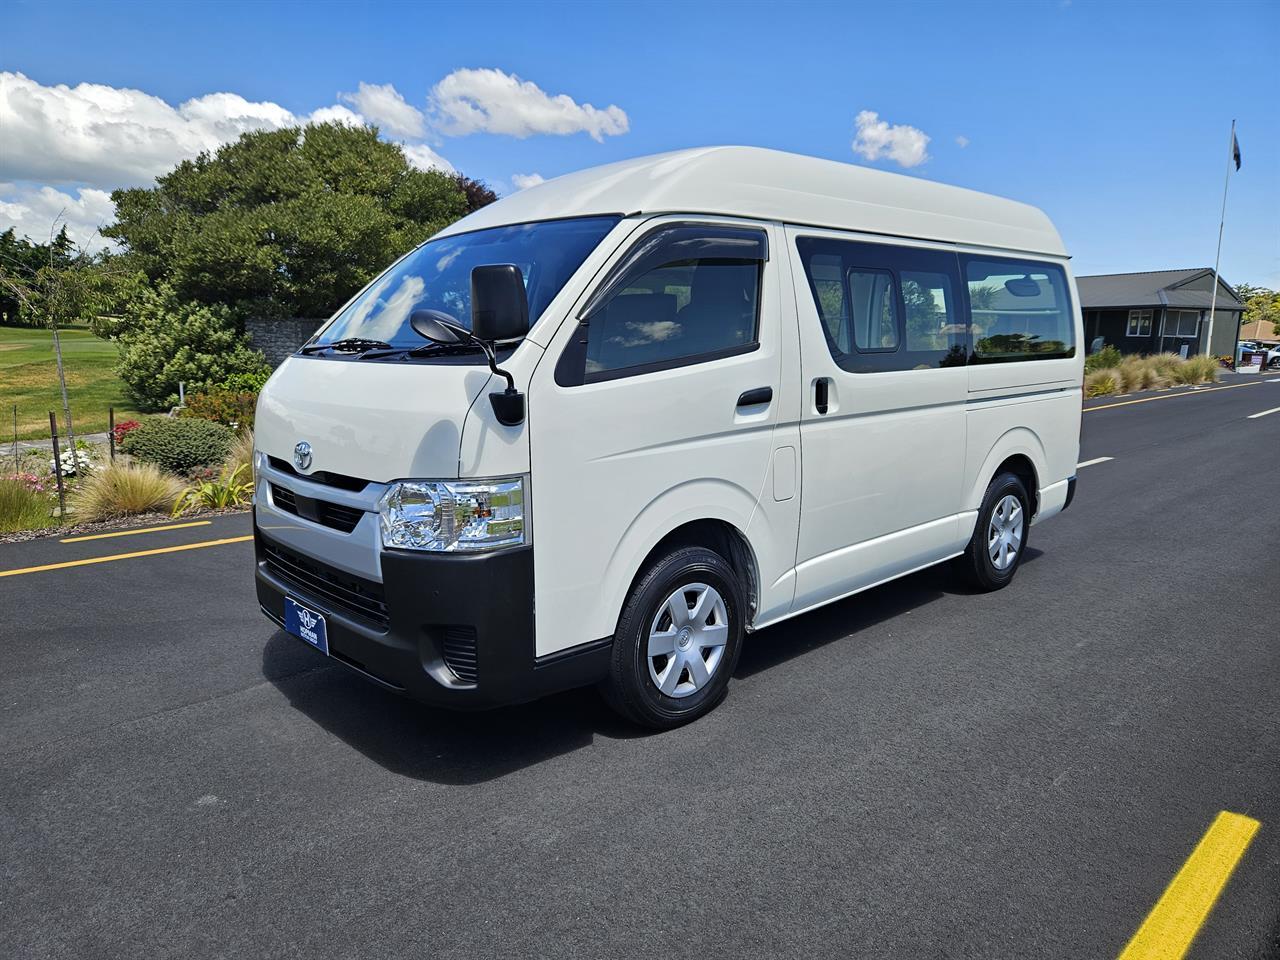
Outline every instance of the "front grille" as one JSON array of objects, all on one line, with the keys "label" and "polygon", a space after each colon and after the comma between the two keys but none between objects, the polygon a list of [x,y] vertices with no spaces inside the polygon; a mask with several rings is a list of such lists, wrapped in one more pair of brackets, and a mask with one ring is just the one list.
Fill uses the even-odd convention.
[{"label": "front grille", "polygon": [[451,671],[463,682],[475,684],[478,678],[477,659],[477,642],[475,628],[463,626],[448,626],[444,628],[443,649],[443,659]]},{"label": "front grille", "polygon": [[268,456],[268,461],[273,468],[283,473],[299,477],[317,483],[334,487],[352,492],[360,492],[369,484],[367,480],[321,470],[304,475],[299,473],[288,461],[272,456]]},{"label": "front grille", "polygon": [[312,558],[303,556],[267,540],[263,539],[262,543],[265,562],[268,570],[286,584],[383,628],[389,623],[384,591],[382,585],[336,569]]},{"label": "front grille", "polygon": [[321,524],[344,533],[351,533],[365,512],[359,509],[298,494],[282,486],[270,483],[273,504],[280,510]]}]

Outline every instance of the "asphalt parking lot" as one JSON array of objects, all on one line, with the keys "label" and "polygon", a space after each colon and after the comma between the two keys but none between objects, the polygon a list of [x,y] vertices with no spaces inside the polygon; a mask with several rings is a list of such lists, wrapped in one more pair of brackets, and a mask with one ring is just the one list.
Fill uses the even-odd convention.
[{"label": "asphalt parking lot", "polygon": [[[273,627],[256,609],[248,516],[221,517],[204,526],[63,545],[55,539],[0,547],[0,764],[0,942],[11,957],[1117,957],[1221,810],[1262,822],[1195,941],[1190,957],[1280,957],[1280,511],[1280,377],[1195,393],[1095,400],[1085,418],[1078,497],[1066,515],[1032,529],[1026,562],[1009,590],[970,596],[942,569],[929,570],[750,637],[728,701],[693,727],[654,736],[625,726],[588,690],[482,715],[444,713],[387,695]],[[211,546],[4,575],[12,571],[213,541]]]}]

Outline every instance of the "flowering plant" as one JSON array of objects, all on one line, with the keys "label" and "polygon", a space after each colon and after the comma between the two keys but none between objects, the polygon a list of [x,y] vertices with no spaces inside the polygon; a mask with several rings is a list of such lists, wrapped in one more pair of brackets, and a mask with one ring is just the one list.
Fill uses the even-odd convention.
[{"label": "flowering plant", "polygon": [[142,424],[137,420],[125,420],[115,425],[112,432],[115,444],[118,448],[128,433],[136,429]]},{"label": "flowering plant", "polygon": [[[76,475],[81,472],[88,472],[92,467],[93,463],[92,458],[88,452],[83,450],[66,450],[61,452],[60,458],[61,464],[61,473],[64,477]],[[58,471],[58,462],[51,458],[49,462],[49,472],[55,475]]]},{"label": "flowering plant", "polygon": [[36,474],[25,472],[9,474],[5,479],[19,482],[32,492],[42,494],[49,491],[48,483],[47,479]]}]

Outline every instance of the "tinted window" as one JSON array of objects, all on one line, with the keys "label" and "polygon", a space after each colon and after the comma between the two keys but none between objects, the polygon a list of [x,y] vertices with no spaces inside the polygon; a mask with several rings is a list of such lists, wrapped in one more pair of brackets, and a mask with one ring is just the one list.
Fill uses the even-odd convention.
[{"label": "tinted window", "polygon": [[627,282],[588,322],[587,375],[655,364],[666,364],[747,345],[755,341],[760,265],[755,261],[696,260],[663,265]]},{"label": "tinted window", "polygon": [[958,277],[956,255],[940,251],[801,236],[796,242],[832,356],[843,369],[856,372],[920,369],[963,364],[966,350],[966,330],[957,296]]},{"label": "tinted window", "polygon": [[431,309],[445,312],[464,327],[470,328],[470,277],[473,266],[510,263],[519,266],[526,284],[530,323],[534,323],[578,267],[618,221],[618,217],[597,217],[497,227],[429,241],[389,269],[321,331],[312,343],[328,343],[350,337],[381,340],[396,346],[416,346],[425,342],[409,327],[408,318],[415,309]]},{"label": "tinted window", "polygon": [[846,286],[856,349],[864,351],[897,350],[899,343],[899,320],[897,306],[897,293],[892,273],[887,271],[853,268],[846,273]]},{"label": "tinted window", "polygon": [[976,361],[1014,361],[1074,356],[1074,322],[1064,271],[1055,265],[1016,260],[990,259],[965,256],[963,260],[970,304],[973,356]]}]

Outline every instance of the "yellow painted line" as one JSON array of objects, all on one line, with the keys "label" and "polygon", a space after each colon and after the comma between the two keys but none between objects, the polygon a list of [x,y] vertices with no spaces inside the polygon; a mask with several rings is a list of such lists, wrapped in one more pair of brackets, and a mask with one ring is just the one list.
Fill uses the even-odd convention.
[{"label": "yellow painted line", "polygon": [[19,575],[102,563],[178,552],[216,546],[252,541],[252,534],[237,537],[214,540],[106,556],[83,559],[8,570],[0,570],[0,578]]},{"label": "yellow painted line", "polygon": [[1118,960],[1178,960],[1184,956],[1260,826],[1259,820],[1222,810],[1120,955]]},{"label": "yellow painted line", "polygon": [[1169,394],[1091,407],[1084,408],[1084,412],[1089,412],[1167,399],[1197,395],[1202,395],[1211,392],[1254,386],[1266,381],[1253,381],[1253,382],[1190,390],[1180,393]]},{"label": "yellow painted line", "polygon": [[155,527],[138,528],[98,534],[79,536],[61,539],[60,543],[73,543],[142,534],[194,527],[199,526],[210,525],[212,521],[202,520]]}]

